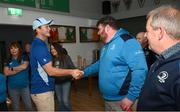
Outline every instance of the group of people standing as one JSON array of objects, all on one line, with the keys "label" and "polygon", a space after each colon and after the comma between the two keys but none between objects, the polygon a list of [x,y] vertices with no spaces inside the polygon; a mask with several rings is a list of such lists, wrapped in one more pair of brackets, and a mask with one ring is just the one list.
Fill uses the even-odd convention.
[{"label": "group of people standing", "polygon": [[[35,110],[34,106],[32,102],[30,93],[31,85],[31,68],[29,62],[31,44],[26,42],[24,47],[25,49],[24,53],[22,48],[18,42],[11,42],[8,48],[9,48],[9,54],[10,52],[9,58],[5,61],[4,66],[4,74],[0,74],[2,90],[2,99],[0,99],[4,102],[1,102],[0,107],[1,110],[7,111],[8,109],[6,102],[6,97],[9,97],[12,105],[12,110],[16,111],[21,110],[20,107],[20,103],[21,99],[24,106],[25,110],[30,111]],[[63,76],[61,77],[54,77],[55,79],[55,91],[58,103],[58,105],[57,109],[60,110],[68,111],[72,110],[70,100],[70,92],[72,76]],[[74,69],[75,67],[68,53],[65,48],[63,48],[60,44],[56,43],[52,43],[50,46],[50,51],[53,58],[52,59],[52,63],[53,67],[60,68],[70,68]],[[5,76],[3,75],[7,75],[7,81]],[[9,94],[6,94],[6,90],[7,92]],[[6,89],[7,86],[7,91]],[[41,107],[44,108],[46,107]]]},{"label": "group of people standing", "polygon": [[[180,31],[179,33],[180,25],[180,11],[178,8],[171,6],[162,6],[149,12],[147,16],[146,32],[142,34],[145,39],[146,44],[144,45],[139,43],[137,39],[126,30],[122,28],[118,29],[117,22],[113,17],[109,16],[100,19],[97,23],[98,33],[101,37],[104,44],[100,52],[100,59],[96,62],[88,66],[82,71],[75,68],[66,50],[56,43],[50,45],[50,53],[45,43],[45,42],[50,35],[50,26],[53,21],[42,18],[37,18],[33,23],[33,29],[36,35],[31,47],[30,55],[31,75],[31,97],[38,111],[54,111],[54,89],[58,98],[58,99],[67,98],[69,97],[70,85],[69,81],[73,78],[78,79],[89,76],[95,73],[98,73],[99,79],[99,87],[105,102],[105,111],[129,111],[134,110],[132,105],[137,105],[135,109],[139,111],[152,110],[180,110],[180,71],[179,73],[180,65]],[[21,90],[28,91],[27,88],[27,75],[23,75],[27,70],[28,62],[26,57],[19,55],[12,55],[16,54],[17,49],[20,50],[17,45],[12,45],[10,49],[12,56],[6,64],[4,71],[5,75],[10,76],[10,84],[8,88],[10,92],[16,93],[17,91],[13,89],[17,85]],[[149,49],[151,50],[156,61],[151,64],[152,60],[148,61],[148,59],[145,55],[146,52],[150,53]],[[64,107],[59,107],[67,110],[71,110],[71,106],[68,99],[65,99]],[[29,101],[30,97],[25,97],[28,102],[27,108],[31,106]],[[58,97],[59,92],[60,93],[66,96],[63,97]],[[15,94],[9,95],[13,98]],[[20,74],[16,76],[11,74]],[[18,79],[13,80],[14,77]],[[30,95],[29,93],[25,95]],[[135,102],[138,100],[137,104]]]}]

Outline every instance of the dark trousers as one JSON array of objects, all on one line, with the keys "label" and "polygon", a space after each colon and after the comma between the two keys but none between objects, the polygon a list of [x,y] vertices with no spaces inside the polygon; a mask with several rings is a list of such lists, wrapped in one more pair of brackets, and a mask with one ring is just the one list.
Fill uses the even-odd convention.
[{"label": "dark trousers", "polygon": [[4,102],[0,103],[0,111],[7,111],[8,109],[6,102],[5,100]]}]

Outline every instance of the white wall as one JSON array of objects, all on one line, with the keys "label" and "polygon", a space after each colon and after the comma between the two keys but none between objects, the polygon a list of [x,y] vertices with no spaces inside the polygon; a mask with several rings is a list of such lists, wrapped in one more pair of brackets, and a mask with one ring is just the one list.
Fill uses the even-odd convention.
[{"label": "white wall", "polygon": [[102,11],[101,0],[70,0],[70,11],[71,15],[85,17],[89,18],[93,18],[97,19],[101,17],[102,13]]},{"label": "white wall", "polygon": [[[0,4],[0,24],[10,24],[27,25],[31,25],[33,20],[38,17],[42,16],[46,18],[53,19],[54,19],[56,25],[67,25],[76,26],[76,43],[63,43],[64,47],[66,47],[70,54],[74,62],[76,62],[76,59],[77,55],[80,55],[88,60],[88,63],[92,62],[92,50],[93,50],[102,46],[98,43],[80,43],[79,40],[79,26],[95,26],[97,20],[91,18],[97,18],[98,19],[102,16],[101,11],[102,13],[102,1],[104,0],[70,0],[70,13],[62,13],[54,11],[43,10],[32,8],[24,7],[20,7],[24,9],[22,17],[12,17],[7,15],[7,8],[5,7],[12,6],[19,7],[21,6],[2,4]],[[140,8],[138,4],[137,0],[132,0],[131,8],[128,10],[126,10],[123,0],[121,0],[119,11],[115,13],[113,11],[111,15],[118,19],[133,17],[144,15],[146,15],[150,10],[163,4],[173,4],[177,6],[179,6],[180,4],[180,0],[160,0],[161,3],[158,5],[154,5],[153,0],[145,0],[145,4],[144,4],[143,8]],[[86,18],[90,18],[92,19],[88,19]]]},{"label": "white wall", "polygon": [[8,16],[7,13],[7,8],[3,7],[0,7],[0,12],[1,10],[0,17],[0,24],[7,24],[24,25],[31,25],[34,19],[35,19],[38,17],[44,17],[48,19],[53,19],[56,25],[65,25],[76,26],[76,43],[63,43],[63,46],[67,49],[69,53],[72,58],[72,59],[76,64],[77,59],[77,55],[83,56],[82,57],[87,59],[88,63],[91,63],[92,61],[92,51],[97,48],[99,48],[100,44],[98,43],[80,43],[79,40],[79,26],[86,26],[90,27],[91,26],[95,26],[97,20],[93,19],[89,19],[85,18],[75,17],[62,15],[50,13],[40,12],[37,11],[23,10],[23,16],[21,17],[16,17]]}]

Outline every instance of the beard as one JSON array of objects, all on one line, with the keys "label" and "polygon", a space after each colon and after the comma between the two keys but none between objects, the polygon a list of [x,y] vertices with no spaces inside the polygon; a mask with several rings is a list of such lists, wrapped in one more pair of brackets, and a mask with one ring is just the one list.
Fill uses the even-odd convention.
[{"label": "beard", "polygon": [[107,41],[107,34],[104,32],[100,37],[101,41],[104,43],[108,42]]}]

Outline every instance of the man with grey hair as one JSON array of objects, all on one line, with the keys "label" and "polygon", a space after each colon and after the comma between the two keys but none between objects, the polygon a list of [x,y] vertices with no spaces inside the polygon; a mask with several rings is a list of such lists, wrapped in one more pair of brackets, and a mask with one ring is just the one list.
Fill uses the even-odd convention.
[{"label": "man with grey hair", "polygon": [[149,13],[147,17],[147,22],[146,27],[147,31],[146,34],[150,48],[156,53],[159,55],[159,56],[156,62],[152,65],[148,75],[141,93],[137,107],[137,111],[154,110],[158,111],[163,110],[174,110],[172,111],[180,110],[180,29],[180,11],[179,9],[172,6],[162,6],[160,7],[155,9],[150,12]]}]

